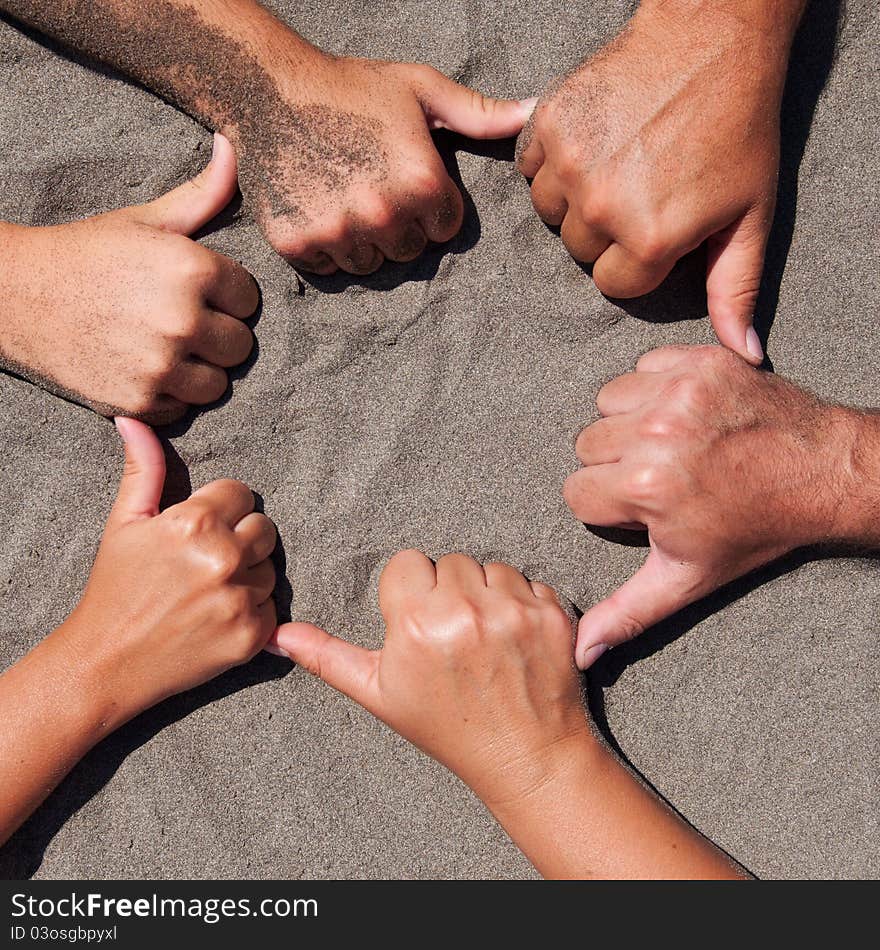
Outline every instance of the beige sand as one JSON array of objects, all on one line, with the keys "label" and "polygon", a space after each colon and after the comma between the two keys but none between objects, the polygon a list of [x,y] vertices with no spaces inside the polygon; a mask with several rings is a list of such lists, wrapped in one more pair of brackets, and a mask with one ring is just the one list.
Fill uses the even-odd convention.
[{"label": "beige sand", "polygon": [[[659,343],[711,341],[697,258],[682,265],[659,293],[623,308],[604,299],[532,212],[526,187],[511,165],[512,143],[469,151],[461,141],[445,140],[469,197],[469,217],[460,238],[414,265],[391,267],[364,281],[324,280],[303,286],[265,244],[247,213],[235,209],[206,243],[247,262],[265,293],[257,359],[235,383],[232,399],[168,433],[177,456],[170,496],[219,476],[241,477],[260,493],[283,538],[290,611],[364,644],[380,642],[375,583],[387,557],[404,545],[505,559],[560,589],[582,609],[624,581],[645,554],[598,537],[569,517],[558,489],[575,464],[572,440],[592,417],[597,388]],[[95,751],[1,854],[0,872],[48,877],[528,876],[532,870],[465,788],[345,699],[281,661],[268,657],[144,716]],[[876,559],[797,559],[679,616],[601,663],[593,680],[593,702],[627,756],[681,812],[755,873],[772,876],[878,876],[878,654],[880,650],[880,576]],[[840,400],[869,405],[880,390],[876,177],[876,50],[880,37],[872,2],[852,0],[831,69],[835,3],[816,4],[800,42],[788,101],[782,195],[762,306],[765,330],[775,307],[768,350],[778,370]],[[210,136],[190,119],[117,77],[77,64],[0,23],[0,216],[29,224],[55,222],[150,198],[202,167]],[[9,663],[67,615],[84,583],[121,466],[118,438],[108,421],[0,374],[0,591],[0,662]],[[615,34],[634,4],[424,2],[297,4],[277,1],[281,14],[305,9],[299,25],[310,38],[338,52],[423,60],[493,93],[525,96]]]}]

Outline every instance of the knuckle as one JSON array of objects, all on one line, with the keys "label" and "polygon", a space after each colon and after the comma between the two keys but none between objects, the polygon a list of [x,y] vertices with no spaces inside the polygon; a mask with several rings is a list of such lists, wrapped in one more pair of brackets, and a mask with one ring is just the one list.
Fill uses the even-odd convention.
[{"label": "knuckle", "polygon": [[460,646],[470,643],[484,632],[485,626],[483,613],[478,604],[468,597],[462,597],[452,614],[452,622],[451,626],[453,633],[450,639],[453,645]]},{"label": "knuckle", "polygon": [[[568,181],[575,179],[579,181],[582,177],[583,165],[580,154],[570,141],[557,142],[557,147],[553,150],[552,165],[557,175]],[[544,126],[555,124],[555,113],[549,108],[540,118]]]},{"label": "knuckle", "polygon": [[314,252],[316,248],[315,244],[304,235],[285,235],[282,237],[278,237],[271,241],[275,249],[282,257],[296,259],[301,259],[305,258]]},{"label": "knuckle", "polygon": [[439,197],[446,189],[445,175],[440,173],[438,169],[424,165],[412,167],[407,175],[408,190],[418,196],[425,197]]},{"label": "knuckle", "polygon": [[667,398],[670,402],[686,408],[692,407],[701,401],[704,393],[704,384],[702,379],[694,373],[688,373],[672,380],[666,391]]},{"label": "knuckle", "polygon": [[174,509],[173,523],[176,530],[182,535],[185,540],[193,540],[203,535],[213,533],[218,528],[219,518],[216,512],[210,507],[193,498],[186,502]]},{"label": "knuckle", "polygon": [[363,221],[369,230],[378,230],[382,231],[390,229],[397,223],[399,215],[397,209],[393,203],[386,198],[378,197],[367,205],[362,216]]},{"label": "knuckle", "polygon": [[227,478],[219,479],[212,483],[222,490],[239,494],[243,497],[248,496],[252,496],[252,491],[245,483],[237,479]]},{"label": "knuckle", "polygon": [[639,422],[639,434],[644,438],[651,438],[666,441],[674,437],[678,431],[677,421],[672,413],[665,410],[659,410],[646,413]]},{"label": "knuckle", "polygon": [[197,310],[193,309],[175,314],[167,332],[168,337],[173,341],[184,342],[190,341],[199,335],[201,328],[201,315]]},{"label": "knuckle", "polygon": [[493,610],[493,630],[507,638],[514,638],[530,630],[533,626],[537,611],[532,609],[527,603],[511,597],[507,597]]},{"label": "knuckle", "polygon": [[719,370],[725,370],[730,367],[740,366],[743,361],[732,352],[723,346],[706,346],[698,348],[695,354],[697,362]]},{"label": "knuckle", "polygon": [[173,346],[167,344],[154,347],[151,351],[142,355],[142,364],[144,376],[151,381],[158,383],[167,383],[171,375],[178,365],[180,357]]},{"label": "knuckle", "polygon": [[157,393],[149,387],[138,391],[128,402],[126,408],[136,417],[142,418],[150,417],[161,411],[161,405]]},{"label": "knuckle", "polygon": [[336,246],[346,242],[350,239],[352,230],[350,220],[346,217],[338,214],[329,216],[312,234],[312,245],[315,250],[331,246]]},{"label": "knuckle", "polygon": [[663,262],[670,252],[670,243],[666,230],[660,222],[652,222],[643,226],[637,240],[633,243],[632,252],[637,261],[644,266],[649,267],[655,266]]},{"label": "knuckle", "polygon": [[249,595],[246,589],[242,587],[230,585],[224,588],[220,613],[225,622],[236,627],[236,633],[242,637],[251,630],[256,618],[253,615]]},{"label": "knuckle", "polygon": [[[211,575],[220,580],[228,580],[237,572],[242,562],[240,552],[233,544],[224,544],[216,543],[208,558],[208,567]],[[230,588],[230,596],[238,598],[239,594],[246,596],[246,592],[241,588]]]},{"label": "knuckle", "polygon": [[409,630],[411,639],[422,646],[447,658],[460,656],[469,651],[480,638],[484,630],[484,620],[483,615],[477,604],[466,596],[461,596],[445,611],[443,624],[435,622],[433,618],[416,616],[411,618]]},{"label": "knuckle", "polygon": [[587,227],[593,229],[599,228],[607,218],[607,208],[604,199],[600,193],[592,192],[588,197],[584,198],[578,203],[577,210],[582,220]]},{"label": "knuckle", "polygon": [[205,250],[199,245],[192,244],[187,253],[180,254],[177,265],[179,276],[188,284],[195,284],[201,286],[212,283],[217,279],[220,270],[219,263],[211,253],[201,253]]},{"label": "knuckle", "polygon": [[626,495],[637,502],[643,502],[653,500],[659,493],[663,486],[663,473],[657,465],[647,464],[637,468],[629,474],[625,481]]}]

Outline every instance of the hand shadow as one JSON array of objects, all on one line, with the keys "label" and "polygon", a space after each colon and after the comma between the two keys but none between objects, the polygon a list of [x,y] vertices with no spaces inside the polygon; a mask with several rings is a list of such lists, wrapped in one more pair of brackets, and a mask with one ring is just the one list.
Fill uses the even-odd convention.
[{"label": "hand shadow", "polygon": [[421,255],[411,262],[401,263],[387,261],[373,274],[358,276],[339,271],[329,276],[322,276],[303,271],[296,271],[302,280],[324,293],[340,293],[354,285],[381,291],[387,291],[408,282],[431,281],[436,275],[445,256],[463,254],[475,246],[481,237],[481,225],[475,203],[463,183],[456,153],[463,150],[475,155],[511,162],[514,155],[514,139],[487,141],[471,140],[457,133],[441,130],[434,134],[434,141],[448,174],[462,195],[464,206],[463,224],[457,235],[444,244],[429,243]]},{"label": "hand shadow", "polygon": [[[73,769],[46,801],[0,850],[0,878],[18,880],[32,877],[40,867],[47,847],[64,824],[106,786],[127,757],[171,724],[184,718],[196,710],[255,685],[284,677],[293,667],[288,660],[261,651],[251,662],[231,670],[193,690],[174,696],[141,714],[111,735],[89,752]],[[166,443],[166,462],[169,474],[163,495],[163,506],[181,501],[189,495],[190,485],[186,467],[174,449]],[[279,621],[290,619],[292,590],[286,576],[286,555],[280,538],[272,556],[278,579],[274,595]],[[255,494],[256,510],[263,511],[263,499]]]},{"label": "hand shadow", "polygon": [[797,208],[799,172],[817,103],[833,68],[842,11],[846,9],[842,0],[826,0],[826,2],[808,4],[793,44],[781,112],[781,149],[776,211],[769,238],[761,287],[755,311],[755,327],[766,351],[778,303],[782,278],[792,242]]}]

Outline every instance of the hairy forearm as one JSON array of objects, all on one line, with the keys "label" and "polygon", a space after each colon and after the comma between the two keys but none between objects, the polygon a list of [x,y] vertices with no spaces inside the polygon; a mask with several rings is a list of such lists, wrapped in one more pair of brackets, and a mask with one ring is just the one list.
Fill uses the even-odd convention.
[{"label": "hairy forearm", "polygon": [[0,0],[0,9],[66,45],[103,62],[132,77],[211,128],[224,131],[239,125],[246,110],[277,96],[274,76],[282,70],[302,71],[324,56],[254,0]]},{"label": "hairy forearm", "polygon": [[807,0],[642,0],[640,10],[661,15],[680,22],[685,27],[697,28],[714,26],[736,25],[756,35],[773,36],[789,46],[807,5]]},{"label": "hairy forearm", "polygon": [[529,795],[510,802],[488,803],[497,820],[545,878],[697,879],[744,878],[746,874],[702,836],[684,822],[641,783],[597,740],[587,735],[575,747],[560,751],[559,765],[548,780]]},{"label": "hairy forearm", "polygon": [[0,677],[0,845],[4,842],[45,799],[79,760],[98,742],[120,725],[129,716],[104,696],[100,670],[87,658],[70,649],[63,625]]}]

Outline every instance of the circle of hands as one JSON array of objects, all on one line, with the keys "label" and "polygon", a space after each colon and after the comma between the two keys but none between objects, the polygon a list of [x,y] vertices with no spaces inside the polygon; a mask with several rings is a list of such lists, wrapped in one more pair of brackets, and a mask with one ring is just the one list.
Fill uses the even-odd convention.
[{"label": "circle of hands", "polygon": [[[115,419],[125,446],[125,468],[85,592],[71,616],[34,651],[45,662],[80,669],[99,705],[101,732],[266,650],[288,657],[349,696],[461,776],[507,826],[516,827],[520,805],[577,763],[592,762],[594,737],[577,676],[602,654],[733,580],[805,544],[859,540],[857,522],[838,502],[861,491],[854,447],[870,437],[867,415],[827,403],[760,367],[765,354],[752,323],[774,209],[779,156],[779,111],[789,43],[760,31],[746,54],[733,23],[700,40],[700,57],[680,36],[680,26],[647,4],[616,39],[530,101],[491,100],[422,65],[331,57],[310,48],[310,68],[296,81],[272,76],[272,108],[220,114],[211,162],[197,177],[149,203],[54,227],[12,227],[4,233],[10,315],[0,350],[5,366]],[[529,183],[533,207],[609,298],[637,297],[658,288],[681,257],[705,244],[707,308],[718,346],[666,346],[643,355],[632,371],[603,385],[595,401],[599,416],[576,439],[580,469],[565,481],[563,495],[574,516],[591,525],[647,532],[650,553],[636,574],[608,598],[585,609],[575,632],[553,589],[507,566],[450,554],[434,562],[415,550],[398,553],[384,567],[378,596],[387,631],[383,648],[369,651],[306,622],[278,623],[274,606],[276,529],[243,483],[221,479],[160,512],[165,473],[163,449],[152,428],[219,399],[228,388],[228,370],[248,359],[254,337],[246,322],[259,307],[258,285],[242,265],[201,245],[192,237],[222,211],[240,188],[266,239],[293,266],[316,274],[371,274],[387,261],[407,262],[458,234],[464,203],[431,138],[438,128],[481,140],[517,137],[516,164]],[[541,868],[527,829],[513,836]],[[72,307],[87,315],[89,334],[68,319]],[[35,803],[31,800],[6,822],[7,835]],[[564,874],[572,868],[547,860],[541,869]],[[22,674],[16,666],[1,679],[9,689]]]}]

